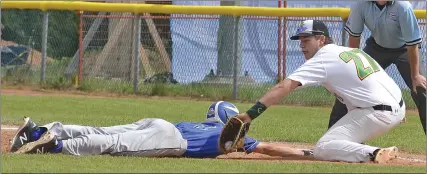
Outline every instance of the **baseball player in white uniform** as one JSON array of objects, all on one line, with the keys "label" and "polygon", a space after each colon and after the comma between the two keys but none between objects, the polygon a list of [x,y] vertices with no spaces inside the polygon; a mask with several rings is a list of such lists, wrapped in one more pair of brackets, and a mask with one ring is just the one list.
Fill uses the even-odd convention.
[{"label": "baseball player in white uniform", "polygon": [[251,108],[246,112],[236,117],[248,122],[252,121],[269,107],[287,95],[299,86],[307,86],[319,84],[326,88],[347,106],[349,112],[326,132],[317,143],[314,150],[314,155],[316,159],[332,161],[361,162],[373,161],[379,163],[385,163],[392,159],[397,157],[398,147],[383,148],[366,145],[361,143],[382,135],[389,131],[400,123],[405,115],[405,106],[400,89],[375,60],[359,49],[340,46],[334,44],[324,23],[317,20],[307,20],[302,23],[297,32],[291,39],[300,41],[300,46],[307,61],[291,75],[271,89]]}]

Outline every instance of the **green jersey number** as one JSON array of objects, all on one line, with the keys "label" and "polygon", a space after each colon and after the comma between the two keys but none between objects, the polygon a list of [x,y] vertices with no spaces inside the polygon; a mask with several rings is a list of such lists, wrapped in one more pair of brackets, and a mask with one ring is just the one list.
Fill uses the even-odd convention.
[{"label": "green jersey number", "polygon": [[[339,54],[339,56],[343,61],[347,63],[352,60],[355,64],[357,71],[358,76],[360,80],[362,80],[369,76],[369,75],[374,73],[380,71],[380,70],[376,62],[370,56],[359,49],[353,49],[349,51],[345,51]],[[362,59],[366,59],[369,64],[369,65],[365,66],[362,60]]]}]

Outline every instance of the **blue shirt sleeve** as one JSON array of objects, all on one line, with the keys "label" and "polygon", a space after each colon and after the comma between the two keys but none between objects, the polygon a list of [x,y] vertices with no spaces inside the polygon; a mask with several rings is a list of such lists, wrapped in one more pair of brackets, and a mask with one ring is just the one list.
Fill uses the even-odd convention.
[{"label": "blue shirt sleeve", "polygon": [[350,10],[350,14],[348,19],[344,28],[349,34],[350,35],[356,37],[360,37],[362,33],[364,28],[364,24],[363,9],[364,8],[363,5],[364,2],[360,3],[357,3],[351,6]]},{"label": "blue shirt sleeve", "polygon": [[243,150],[247,153],[251,153],[256,147],[259,143],[260,142],[255,139],[249,137],[245,137],[244,142],[244,148]]},{"label": "blue shirt sleeve", "polygon": [[404,12],[401,14],[399,14],[399,21],[402,34],[404,41],[405,39],[406,45],[415,45],[421,43],[421,35],[420,30],[417,19],[413,10],[411,6],[408,1],[408,3],[403,3],[407,6],[404,6]]}]

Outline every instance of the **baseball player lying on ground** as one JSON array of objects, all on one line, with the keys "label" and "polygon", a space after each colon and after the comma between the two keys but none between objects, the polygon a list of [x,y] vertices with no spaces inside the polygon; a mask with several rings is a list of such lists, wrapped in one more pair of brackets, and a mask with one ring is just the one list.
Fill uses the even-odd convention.
[{"label": "baseball player lying on ground", "polygon": [[[75,125],[64,125],[59,122],[53,122],[43,126],[38,126],[29,118],[24,118],[25,122],[18,130],[12,141],[11,152],[18,153],[59,153],[75,155],[99,155],[103,154],[118,155],[125,155],[149,157],[174,157],[179,156],[197,158],[214,158],[222,154],[218,146],[218,141],[220,133],[224,125],[229,118],[238,114],[238,108],[231,103],[223,101],[219,101],[210,105],[206,115],[207,120],[201,123],[193,122],[181,122],[175,125],[162,119],[146,118],[131,124],[108,127],[95,127]],[[312,152],[310,150],[289,148],[283,145],[261,142],[249,137],[245,137],[243,145],[237,150],[248,153],[255,152],[272,156],[290,157],[293,156],[304,156],[311,157]]]}]

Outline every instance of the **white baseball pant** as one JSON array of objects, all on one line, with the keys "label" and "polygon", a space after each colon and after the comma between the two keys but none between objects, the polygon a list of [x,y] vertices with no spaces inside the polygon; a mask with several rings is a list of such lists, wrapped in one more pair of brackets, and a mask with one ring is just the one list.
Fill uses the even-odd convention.
[{"label": "white baseball pant", "polygon": [[401,123],[405,115],[405,104],[404,102],[401,108],[398,104],[391,107],[393,111],[386,111],[374,110],[372,107],[368,108],[357,108],[350,111],[330,128],[318,141],[314,150],[314,157],[320,160],[335,161],[358,162],[366,162],[370,160],[370,154],[380,147],[377,147],[361,144],[384,134]]},{"label": "white baseball pant", "polygon": [[187,145],[187,141],[184,139],[179,131],[173,124],[162,119],[157,119],[147,118],[131,124],[122,125],[107,127],[97,127],[74,125],[64,125],[59,122],[54,122],[43,126],[56,135],[59,140],[62,140],[63,144],[62,153],[74,155],[99,155],[103,154],[118,155],[145,156],[155,156],[159,157],[174,156],[180,156],[186,151]]}]

